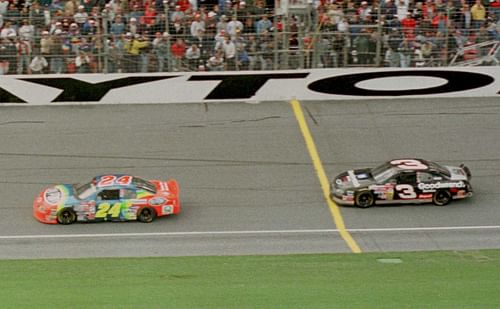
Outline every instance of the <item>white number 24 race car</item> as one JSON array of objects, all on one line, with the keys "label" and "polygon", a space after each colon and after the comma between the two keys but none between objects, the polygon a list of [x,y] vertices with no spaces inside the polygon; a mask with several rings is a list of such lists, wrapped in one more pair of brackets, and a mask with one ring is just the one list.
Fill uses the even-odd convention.
[{"label": "white number 24 race car", "polygon": [[469,169],[462,164],[458,167],[452,166],[442,166],[436,163],[420,159],[398,159],[387,162],[375,168],[370,168],[351,170],[342,173],[335,177],[330,185],[330,196],[335,203],[342,205],[352,205],[364,208],[377,204],[433,203],[439,206],[447,205],[452,199],[460,199],[472,196],[473,191],[470,184],[471,174]]}]

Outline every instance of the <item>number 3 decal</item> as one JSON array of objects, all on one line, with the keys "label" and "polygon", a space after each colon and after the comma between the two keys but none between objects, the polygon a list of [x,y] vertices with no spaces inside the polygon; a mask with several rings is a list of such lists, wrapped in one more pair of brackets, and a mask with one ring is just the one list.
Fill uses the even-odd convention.
[{"label": "number 3 decal", "polygon": [[423,170],[428,168],[426,165],[421,162],[417,160],[411,159],[404,159],[400,160],[394,160],[389,163],[403,169]]},{"label": "number 3 decal", "polygon": [[413,186],[406,184],[395,185],[397,186],[395,188],[397,192],[398,190],[398,194],[401,199],[413,199],[417,197],[417,196],[414,190]]}]

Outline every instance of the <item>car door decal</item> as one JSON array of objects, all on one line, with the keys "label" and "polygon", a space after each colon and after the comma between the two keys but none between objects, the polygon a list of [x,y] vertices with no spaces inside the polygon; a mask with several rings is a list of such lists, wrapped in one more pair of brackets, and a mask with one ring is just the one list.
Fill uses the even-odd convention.
[{"label": "car door decal", "polygon": [[398,192],[398,196],[402,199],[415,199],[417,196],[413,187],[413,186],[406,184],[397,184],[395,188]]}]

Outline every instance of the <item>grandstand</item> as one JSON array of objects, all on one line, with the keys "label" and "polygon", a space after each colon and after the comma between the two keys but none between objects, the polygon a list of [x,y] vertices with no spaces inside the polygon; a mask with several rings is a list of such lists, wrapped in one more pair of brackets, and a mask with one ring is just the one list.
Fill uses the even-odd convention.
[{"label": "grandstand", "polygon": [[349,67],[417,67],[463,65],[499,65],[500,17],[500,0],[489,1],[477,0],[450,1],[434,0],[417,1],[409,0],[384,0],[380,1],[282,0],[269,1],[261,0],[139,0],[135,1],[117,0],[24,0],[14,1],[0,0],[0,74],[134,73],[196,71],[272,70],[287,69]]}]

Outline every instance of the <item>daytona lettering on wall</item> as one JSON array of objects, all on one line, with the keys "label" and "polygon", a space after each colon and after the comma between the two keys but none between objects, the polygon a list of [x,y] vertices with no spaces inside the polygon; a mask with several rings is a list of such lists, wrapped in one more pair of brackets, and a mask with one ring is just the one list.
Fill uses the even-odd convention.
[{"label": "daytona lettering on wall", "polygon": [[197,103],[207,101],[284,101],[295,98],[299,100],[341,100],[407,96],[412,97],[497,97],[500,86],[500,70],[495,67],[474,67],[460,70],[444,68],[437,70],[414,69],[410,70],[366,69],[325,69],[282,72],[229,72],[220,74],[204,73],[153,74],[143,76],[138,74],[78,75],[59,76],[41,75],[31,77],[10,75],[0,78],[0,103],[41,105],[55,103],[88,103],[101,104],[140,103]]},{"label": "daytona lettering on wall", "polygon": [[[390,96],[421,95],[438,94],[461,91],[483,87],[488,85],[494,82],[494,78],[488,75],[477,73],[454,71],[392,71],[390,72],[376,72],[352,74],[331,77],[311,83],[308,88],[314,91],[331,94],[343,95],[366,96]],[[356,84],[367,80],[380,78],[397,77],[409,77],[407,76],[430,77],[441,78],[447,81],[444,85],[426,88],[416,89],[388,90],[365,89],[357,87]]]}]

